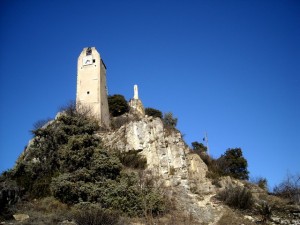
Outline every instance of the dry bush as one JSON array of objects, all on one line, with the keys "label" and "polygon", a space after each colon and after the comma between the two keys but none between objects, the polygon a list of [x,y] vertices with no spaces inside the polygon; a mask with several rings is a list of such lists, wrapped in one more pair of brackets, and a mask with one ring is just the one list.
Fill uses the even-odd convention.
[{"label": "dry bush", "polygon": [[266,191],[268,191],[268,182],[266,178],[260,177],[253,177],[255,178],[251,178],[250,182],[256,185],[262,189]]},{"label": "dry bush", "polygon": [[252,225],[256,223],[250,221],[250,220],[243,218],[243,215],[239,214],[236,212],[232,212],[231,210],[227,210],[220,219],[217,224],[218,225],[242,225],[240,224],[248,225]]},{"label": "dry bush", "polygon": [[118,212],[110,210],[106,210],[102,209],[99,205],[93,204],[88,204],[90,203],[86,204],[80,204],[75,207],[71,214],[71,218],[75,221],[77,225],[126,225],[125,221],[121,219]]},{"label": "dry bush", "polygon": [[296,204],[300,205],[300,174],[294,174],[296,175],[291,174],[287,174],[285,180],[278,185],[274,187],[274,191],[275,195],[289,200],[295,204]]},{"label": "dry bush", "polygon": [[46,225],[50,225],[57,224],[67,219],[68,217],[69,207],[66,205],[60,202],[52,197],[49,197],[37,200],[36,200],[32,202],[23,202],[18,205],[15,212],[27,214],[31,217],[30,218],[21,224],[25,225],[39,225],[41,224]]},{"label": "dry bush", "polygon": [[194,225],[199,223],[196,223],[195,219],[192,214],[185,214],[181,212],[177,212],[176,210],[176,213],[172,213],[166,222],[162,224],[171,225]]},{"label": "dry bush", "polygon": [[266,223],[267,221],[271,219],[272,212],[272,208],[269,203],[265,201],[261,201],[259,205],[258,203],[258,211],[262,218],[262,222]]},{"label": "dry bush", "polygon": [[137,116],[138,115],[127,113],[126,113],[122,115],[117,117],[111,117],[111,127],[113,130],[117,130],[118,129],[124,125],[125,125],[133,121],[137,121],[141,119]]},{"label": "dry bush", "polygon": [[234,208],[243,209],[250,209],[253,205],[253,197],[251,191],[244,187],[229,187],[224,190],[218,193],[217,198],[222,201],[227,205]]}]

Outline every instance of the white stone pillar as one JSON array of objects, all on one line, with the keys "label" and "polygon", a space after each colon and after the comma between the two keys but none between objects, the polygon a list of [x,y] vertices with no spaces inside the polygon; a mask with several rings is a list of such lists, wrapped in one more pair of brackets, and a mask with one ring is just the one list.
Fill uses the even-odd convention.
[{"label": "white stone pillar", "polygon": [[136,85],[134,85],[134,99],[139,99],[138,96],[138,86]]}]

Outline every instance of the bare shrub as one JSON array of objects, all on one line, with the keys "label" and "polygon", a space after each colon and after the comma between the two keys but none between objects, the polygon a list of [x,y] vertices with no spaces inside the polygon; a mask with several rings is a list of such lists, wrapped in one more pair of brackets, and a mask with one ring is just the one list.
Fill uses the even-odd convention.
[{"label": "bare shrub", "polygon": [[261,201],[259,205],[258,203],[258,211],[259,213],[262,217],[262,222],[266,223],[267,221],[271,219],[272,211],[272,207],[268,204],[269,203],[265,201]]},{"label": "bare shrub", "polygon": [[78,204],[72,212],[71,214],[71,218],[75,221],[77,225],[124,225],[126,221],[121,221],[121,219],[119,215],[116,211],[102,209],[99,205],[95,204],[88,203],[84,204]]},{"label": "bare shrub", "polygon": [[17,205],[17,211],[21,212],[30,216],[30,218],[22,223],[24,225],[38,225],[42,224],[47,225],[58,224],[63,221],[67,219],[67,215],[69,210],[68,206],[60,202],[52,197],[48,197],[46,198],[40,199],[29,202],[24,201]]},{"label": "bare shrub", "polygon": [[293,175],[288,173],[284,181],[282,182],[277,186],[275,186],[273,191],[275,195],[279,196],[280,197],[285,198],[291,201],[296,204],[300,204],[300,174]]},{"label": "bare shrub", "polygon": [[45,118],[47,119],[43,119],[36,121],[33,125],[33,130],[36,130],[41,128],[48,124],[52,119],[53,118]]},{"label": "bare shrub", "polygon": [[252,225],[253,223],[253,222],[247,219],[245,219],[241,214],[240,216],[238,212],[232,212],[231,210],[227,210],[220,219],[217,224],[218,225],[242,225],[240,224],[248,225]]},{"label": "bare shrub", "polygon": [[125,113],[125,114],[115,117],[111,117],[111,128],[115,130],[118,129],[124,125],[125,125],[133,121],[137,121],[141,119],[135,114]]},{"label": "bare shrub", "polygon": [[167,225],[192,225],[197,224],[195,220],[195,219],[191,213],[184,213],[176,211],[175,212],[171,214],[171,216],[169,220],[166,224]]},{"label": "bare shrub", "polygon": [[244,187],[229,187],[224,190],[218,193],[217,198],[219,199],[229,206],[234,208],[243,209],[250,209],[253,205],[253,197],[251,191]]},{"label": "bare shrub", "polygon": [[129,120],[128,116],[117,116],[119,117],[115,117],[111,118],[111,125],[112,129],[118,129],[129,122]]},{"label": "bare shrub", "polygon": [[250,182],[257,185],[257,186],[266,191],[268,191],[268,182],[266,178],[260,177],[254,177],[256,178],[251,178]]}]

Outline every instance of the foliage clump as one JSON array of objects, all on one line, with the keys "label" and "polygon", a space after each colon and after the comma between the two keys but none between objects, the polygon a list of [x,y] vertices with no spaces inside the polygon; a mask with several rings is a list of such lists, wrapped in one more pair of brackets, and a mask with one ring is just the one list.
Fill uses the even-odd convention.
[{"label": "foliage clump", "polygon": [[122,115],[125,113],[129,112],[129,106],[126,100],[123,95],[115,94],[117,95],[108,96],[108,99],[109,111],[112,116],[115,117]]},{"label": "foliage clump", "polygon": [[161,111],[157,109],[151,108],[146,108],[145,111],[145,115],[146,115],[159,118],[162,119],[163,117],[163,115]]},{"label": "foliage clump", "polygon": [[191,143],[192,145],[192,150],[199,154],[203,152],[207,152],[207,147],[203,145],[203,144],[196,141]]},{"label": "foliage clump", "polygon": [[220,157],[217,161],[219,169],[220,169],[222,174],[226,176],[227,175],[237,179],[247,180],[249,177],[249,172],[247,169],[248,165],[247,161],[243,156],[243,154],[241,148],[235,148],[233,149],[228,149],[225,153],[225,154]]},{"label": "foliage clump", "polygon": [[[19,185],[30,198],[40,198],[48,196],[53,196],[57,199],[66,204],[71,205],[87,202],[97,204],[104,209],[112,209],[120,212],[125,215],[132,216],[138,216],[147,214],[156,215],[163,213],[165,210],[165,199],[155,187],[152,181],[145,183],[137,171],[146,168],[146,160],[136,152],[123,153],[119,155],[107,150],[102,147],[100,138],[95,135],[95,132],[99,130],[98,124],[88,112],[82,108],[79,111],[74,104],[71,104],[54,120],[50,122],[45,126],[36,129],[32,131],[34,137],[32,142],[24,153],[19,159],[14,170],[10,173],[10,177]],[[131,170],[126,170],[126,167],[131,167]]]},{"label": "foliage clump", "polygon": [[121,152],[119,151],[116,153],[119,159],[124,166],[136,169],[145,169],[147,165],[147,161],[145,157],[139,154],[139,151],[133,150],[131,151],[125,152]]},{"label": "foliage clump", "polygon": [[12,178],[17,181],[18,185],[24,189],[29,194],[33,197],[43,197],[51,195],[50,189],[50,185],[52,178],[57,176],[61,173],[74,171],[77,167],[84,167],[92,156],[96,148],[100,143],[100,141],[92,135],[99,129],[99,125],[90,114],[88,109],[84,110],[76,110],[76,106],[73,102],[63,109],[65,109],[58,117],[57,119],[50,122],[45,126],[32,131],[34,137],[30,144],[24,153],[18,160],[16,165],[12,173]]},{"label": "foliage clump", "polygon": [[206,147],[201,143],[193,142],[193,151],[191,152],[198,154],[208,167],[207,177],[214,179],[216,179],[222,176],[230,176],[234,178],[244,180],[248,180],[249,176],[249,172],[247,168],[248,166],[247,160],[243,156],[241,148],[235,148],[227,149],[225,153],[219,158],[215,159],[209,156],[206,152]]},{"label": "foliage clump", "polygon": [[178,120],[178,119],[174,117],[172,112],[167,112],[169,113],[165,113],[163,117],[163,123],[166,128],[172,128],[170,129],[176,128]]}]

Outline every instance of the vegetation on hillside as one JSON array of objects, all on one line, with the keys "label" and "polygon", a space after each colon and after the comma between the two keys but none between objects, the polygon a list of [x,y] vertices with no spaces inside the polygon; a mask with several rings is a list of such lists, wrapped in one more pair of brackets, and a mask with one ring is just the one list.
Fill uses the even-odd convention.
[{"label": "vegetation on hillside", "polygon": [[298,205],[300,205],[300,174],[292,174],[288,173],[285,178],[281,183],[274,187],[274,191],[273,189],[274,194],[280,197],[287,199],[292,202]]},{"label": "vegetation on hillside", "polygon": [[161,111],[157,109],[151,108],[145,108],[145,115],[146,115],[159,118],[162,119],[163,117],[163,115]]},{"label": "vegetation on hillside", "polygon": [[[148,222],[153,222],[152,218],[170,211],[170,202],[157,185],[158,179],[145,169],[148,161],[136,151],[120,152],[103,148],[101,140],[96,134],[100,128],[97,121],[92,116],[89,109],[71,103],[63,108],[55,120],[44,120],[36,122],[32,131],[33,139],[19,159],[13,169],[5,172],[0,177],[0,218],[10,218],[17,208],[22,206],[23,202],[17,206],[12,206],[21,198],[27,201],[25,208],[41,212],[43,224],[56,224],[64,219],[71,219],[79,225],[114,224],[127,224],[125,217],[143,217]],[[250,210],[262,216],[263,223],[270,219],[273,211],[269,199],[256,203],[247,181],[249,177],[248,164],[243,155],[241,148],[230,148],[216,160],[207,154],[207,148],[201,143],[194,141],[192,145],[192,152],[199,155],[208,167],[207,177],[212,179],[212,183],[217,186],[216,180],[223,176],[229,176],[233,178],[243,180],[245,186],[227,186],[217,193],[216,198],[235,209]],[[137,118],[127,113],[129,109],[125,98],[121,95],[114,95],[109,97],[109,106],[113,128],[115,129]],[[300,175],[294,176],[289,175],[282,183],[275,187],[274,194],[293,203],[300,204]],[[163,116],[161,111],[151,108],[146,108],[146,115],[160,118],[167,132],[176,129],[178,119],[174,117],[172,113],[165,113]],[[263,190],[267,191],[267,179],[259,178],[254,183]],[[36,221],[38,216],[34,214],[26,224],[40,224]],[[230,220],[229,213],[223,216],[220,221]],[[170,167],[170,174],[174,174],[174,168]],[[188,223],[192,224],[192,217]],[[185,217],[182,221],[188,221]],[[179,215],[174,215],[173,219]]]},{"label": "vegetation on hillside", "polygon": [[191,143],[192,147],[192,150],[198,154],[205,153],[207,152],[207,147],[203,145],[203,144],[196,141]]},{"label": "vegetation on hillside", "polygon": [[[108,151],[102,147],[101,140],[94,134],[99,128],[98,124],[90,114],[88,109],[84,109],[76,110],[75,104],[70,104],[56,119],[32,131],[34,137],[32,142],[18,160],[14,169],[5,173],[5,180],[13,180],[22,191],[22,197],[27,196],[28,199],[47,197],[53,196],[61,202],[70,206],[85,203],[97,204],[100,208],[107,209],[111,209],[118,212],[122,215],[131,216],[136,216],[157,215],[163,213],[166,209],[165,197],[160,194],[160,190],[154,187],[153,181],[150,174],[146,180],[142,171],[146,166],[146,161],[136,153],[116,153],[112,151]],[[6,208],[3,204],[2,208]],[[125,168],[132,168],[129,170]]]},{"label": "vegetation on hillside", "polygon": [[251,191],[245,187],[241,187],[237,186],[238,187],[228,187],[220,192],[219,192],[217,198],[223,201],[229,206],[240,209],[249,209],[253,206],[254,200],[253,202],[253,197]]},{"label": "vegetation on hillside", "polygon": [[221,155],[217,160],[211,157],[206,153],[207,149],[202,143],[197,142],[193,142],[192,145],[193,147],[192,152],[198,154],[208,167],[208,172],[207,176],[214,179],[223,176],[230,176],[237,179],[245,180],[249,180],[248,162],[244,157],[241,148],[233,148],[227,149],[225,153]]},{"label": "vegetation on hillside", "polygon": [[170,128],[171,129],[176,128],[178,120],[178,119],[174,117],[172,112],[167,112],[169,113],[165,113],[163,117],[163,123],[166,128]]},{"label": "vegetation on hillside", "polygon": [[128,103],[124,97],[125,96],[118,94],[114,94],[116,95],[108,96],[109,113],[110,111],[111,116],[116,117],[124,114],[125,113],[129,112],[129,107]]}]

